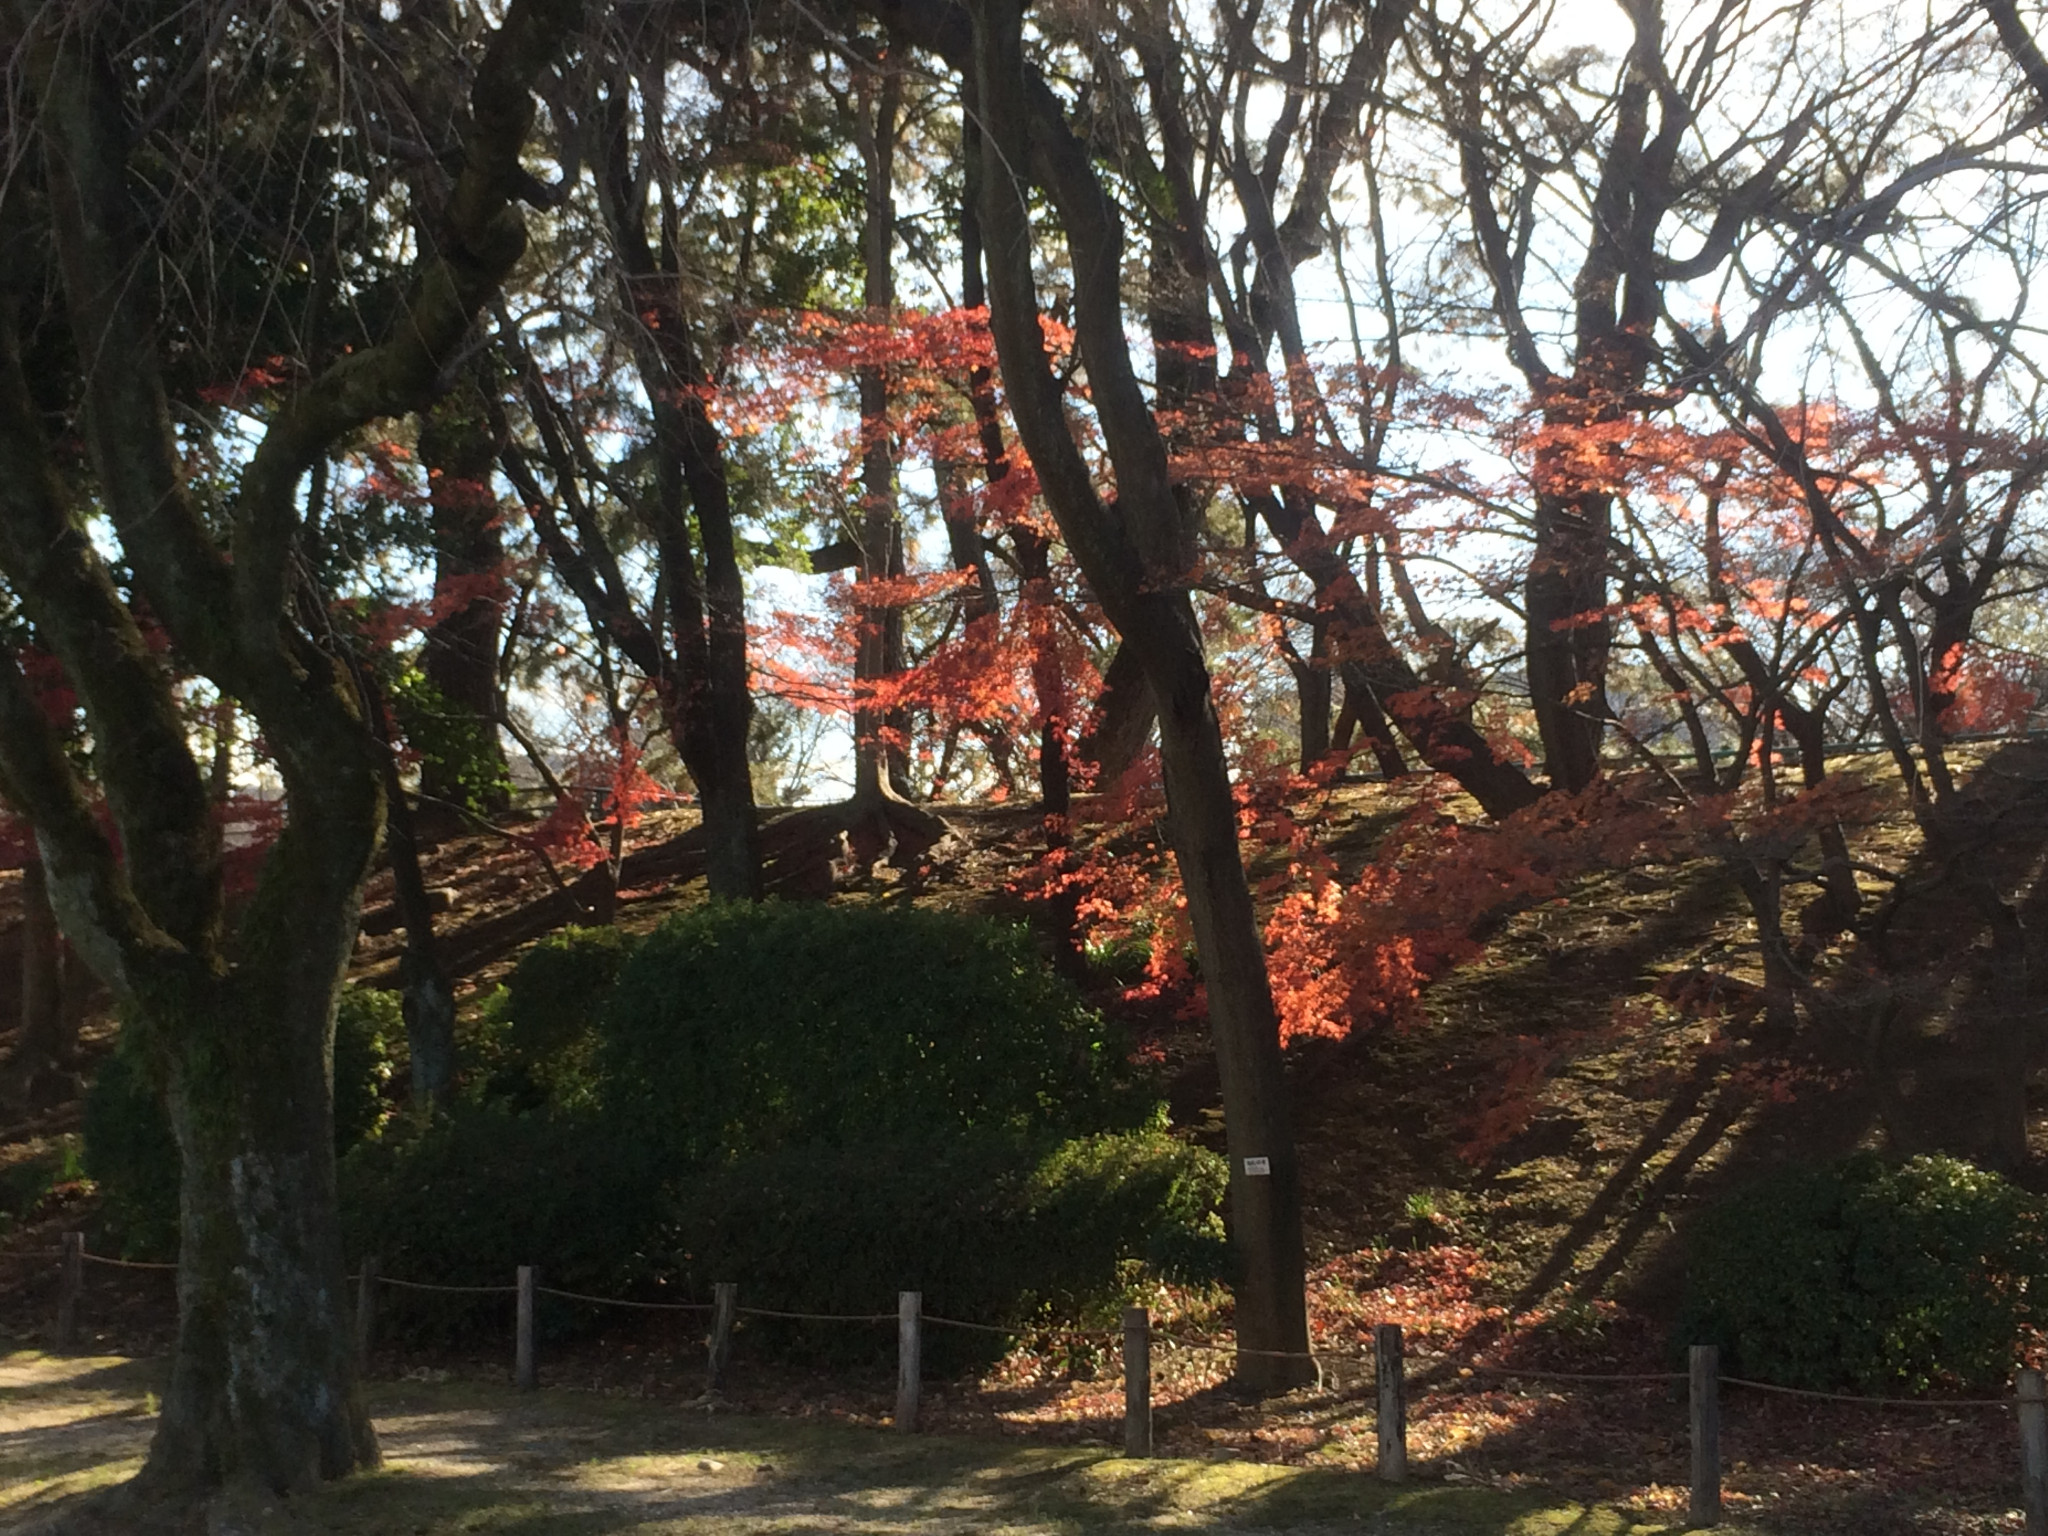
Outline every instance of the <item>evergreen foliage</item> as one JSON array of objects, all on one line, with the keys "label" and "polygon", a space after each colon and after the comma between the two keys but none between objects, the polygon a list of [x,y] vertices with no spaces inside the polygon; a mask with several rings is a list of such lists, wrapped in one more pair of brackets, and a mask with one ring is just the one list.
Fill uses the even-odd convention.
[{"label": "evergreen foliage", "polygon": [[[703,1298],[716,1280],[738,1280],[758,1305],[805,1311],[880,1313],[901,1289],[921,1289],[934,1313],[1007,1324],[1077,1314],[1117,1296],[1140,1265],[1181,1278],[1216,1279],[1224,1269],[1222,1160],[1165,1134],[1159,1107],[1095,1013],[1042,964],[1022,931],[975,918],[913,910],[768,904],[697,908],[636,943],[610,930],[572,930],[529,949],[488,1011],[490,1067],[477,1094],[444,1119],[363,1144],[343,1165],[343,1219],[355,1251],[375,1249],[389,1273],[438,1283],[487,1283],[522,1263],[543,1263],[553,1286],[598,1294]],[[393,1326],[433,1333],[496,1325],[489,1306],[459,1302],[394,1308]],[[883,1349],[886,1338],[798,1331],[776,1341],[808,1349]],[[935,1342],[935,1364],[958,1364],[987,1350],[991,1335]],[[546,1321],[555,1329],[597,1322],[586,1309],[556,1305]]]},{"label": "evergreen foliage", "polygon": [[2039,1326],[2048,1262],[2040,1201],[1997,1175],[1952,1158],[1926,1155],[1895,1164],[1865,1153],[1841,1163],[1779,1172],[1699,1217],[1691,1234],[1691,1259],[1678,1343],[1718,1343],[1726,1369],[1776,1383],[1815,1389],[1848,1388],[1875,1393],[1945,1384],[1989,1390],[2005,1385],[2023,1329]]}]

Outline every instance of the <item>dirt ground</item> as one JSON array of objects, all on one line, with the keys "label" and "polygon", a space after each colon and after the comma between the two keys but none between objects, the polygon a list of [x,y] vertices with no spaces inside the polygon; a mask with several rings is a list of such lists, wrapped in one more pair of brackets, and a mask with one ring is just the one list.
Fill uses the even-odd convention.
[{"label": "dirt ground", "polygon": [[[1198,1530],[1350,1531],[1485,1536],[1644,1536],[1665,1527],[1639,1524],[1624,1512],[1480,1487],[1426,1483],[1394,1491],[1361,1474],[1231,1462],[1124,1459],[1103,1448],[1024,1446],[942,1435],[907,1437],[879,1429],[719,1413],[624,1395],[552,1390],[525,1396],[475,1382],[393,1382],[376,1386],[372,1401],[386,1467],[285,1507],[209,1521],[210,1530],[364,1536],[501,1533],[505,1536],[598,1536],[604,1533],[845,1536],[1060,1535],[1097,1531]],[[0,1531],[48,1531],[136,1469],[146,1448],[162,1371],[150,1361],[18,1353],[0,1359]]]}]

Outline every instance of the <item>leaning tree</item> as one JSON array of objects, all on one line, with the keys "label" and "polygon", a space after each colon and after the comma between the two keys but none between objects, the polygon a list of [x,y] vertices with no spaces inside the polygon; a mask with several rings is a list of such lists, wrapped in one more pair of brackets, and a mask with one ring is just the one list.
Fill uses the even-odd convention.
[{"label": "leaning tree", "polygon": [[[33,824],[56,907],[78,951],[126,1002],[164,1082],[183,1169],[179,1342],[144,1481],[157,1494],[233,1482],[288,1491],[374,1463],[378,1454],[348,1346],[329,1101],[333,1010],[386,809],[379,746],[301,553],[301,482],[364,425],[430,404],[462,359],[475,319],[526,248],[519,199],[540,191],[520,160],[535,127],[532,88],[580,24],[581,0],[511,0],[495,30],[477,18],[460,50],[469,86],[458,123],[431,126],[453,149],[444,199],[410,219],[421,235],[409,268],[390,262],[403,179],[393,168],[420,145],[391,51],[407,41],[368,8],[96,5],[10,0],[0,19],[10,69],[4,286],[0,308],[0,578],[76,695],[88,757],[72,752],[13,649],[0,662],[0,793]],[[229,909],[217,815],[179,705],[205,688],[253,718],[282,780],[289,808],[250,901]]]}]

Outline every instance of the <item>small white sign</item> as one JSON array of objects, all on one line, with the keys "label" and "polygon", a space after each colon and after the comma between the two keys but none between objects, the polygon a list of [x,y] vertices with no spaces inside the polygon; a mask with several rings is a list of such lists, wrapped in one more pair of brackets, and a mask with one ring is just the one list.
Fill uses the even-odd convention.
[{"label": "small white sign", "polygon": [[1247,1176],[1271,1176],[1271,1165],[1270,1158],[1262,1156],[1244,1158],[1244,1171]]}]

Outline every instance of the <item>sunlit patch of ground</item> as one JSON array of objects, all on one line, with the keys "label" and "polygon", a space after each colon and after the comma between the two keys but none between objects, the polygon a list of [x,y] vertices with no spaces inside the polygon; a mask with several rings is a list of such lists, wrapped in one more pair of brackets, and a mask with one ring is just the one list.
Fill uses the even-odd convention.
[{"label": "sunlit patch of ground", "polygon": [[[1439,1483],[1393,1490],[1355,1473],[1225,1461],[1128,1461],[1100,1448],[1030,1446],[941,1435],[911,1437],[842,1425],[694,1412],[684,1406],[566,1391],[520,1397],[481,1383],[383,1384],[372,1395],[388,1465],[380,1472],[335,1486],[280,1513],[277,1528],[336,1536],[441,1536],[486,1532],[538,1536],[597,1536],[601,1533],[817,1533],[821,1536],[1063,1536],[1098,1530],[1344,1529],[1457,1536],[1620,1536],[1659,1529],[1619,1512],[1490,1488]],[[30,1529],[134,1469],[147,1443],[157,1368],[122,1361],[19,1354],[0,1360],[0,1517],[9,1529]]]},{"label": "sunlit patch of ground", "polygon": [[35,1512],[130,1477],[140,1466],[153,1424],[162,1372],[152,1365],[107,1357],[76,1357],[57,1360],[37,1353],[0,1356],[0,1522],[17,1522]]}]

